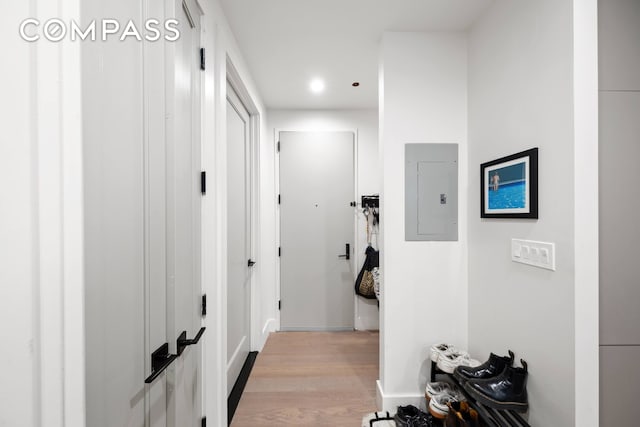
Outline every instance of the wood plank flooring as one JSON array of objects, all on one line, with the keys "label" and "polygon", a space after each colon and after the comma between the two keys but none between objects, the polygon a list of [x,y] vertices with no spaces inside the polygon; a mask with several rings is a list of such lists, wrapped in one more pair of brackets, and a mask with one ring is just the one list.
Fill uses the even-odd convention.
[{"label": "wood plank flooring", "polygon": [[231,427],[268,426],[272,427],[287,426],[332,426],[359,427],[364,414],[376,411],[376,381],[379,375],[378,332],[357,331],[353,332],[279,332],[271,334],[263,350],[258,356],[252,372],[232,422]]}]

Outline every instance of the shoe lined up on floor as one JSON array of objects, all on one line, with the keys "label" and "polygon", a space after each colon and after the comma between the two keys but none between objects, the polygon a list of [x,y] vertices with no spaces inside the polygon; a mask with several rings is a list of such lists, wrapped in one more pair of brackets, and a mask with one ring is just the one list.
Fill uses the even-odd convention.
[{"label": "shoe lined up on floor", "polygon": [[[526,387],[528,371],[527,363],[521,359],[521,367],[513,367],[515,355],[510,349],[507,356],[501,356],[491,353],[488,360],[483,363],[471,358],[467,352],[459,350],[452,345],[444,343],[435,345],[430,348],[430,358],[442,372],[451,374],[471,397],[486,406],[501,410],[513,410],[525,413],[528,409],[528,399]],[[453,386],[446,383],[429,383],[425,391],[429,411],[433,416],[441,419],[447,417],[450,405],[456,405],[464,400],[464,394],[452,392]]]},{"label": "shoe lined up on floor", "polygon": [[425,397],[427,401],[427,407],[431,415],[439,419],[443,419],[447,416],[448,410],[448,404],[452,402],[458,402],[466,400],[462,392],[455,384],[451,384],[447,382],[432,382],[427,384],[425,391]]},{"label": "shoe lined up on floor", "polygon": [[461,351],[454,351],[440,356],[436,364],[438,368],[442,371],[447,373],[452,374],[458,366],[477,367],[481,363],[474,359],[472,359],[468,353]]},{"label": "shoe lined up on floor", "polygon": [[406,406],[398,406],[394,420],[398,427],[436,427],[433,418],[429,414],[424,412],[412,405]]},{"label": "shoe lined up on floor", "polygon": [[446,382],[431,382],[426,385],[425,392],[425,397],[428,401],[436,395],[445,394],[450,394],[462,397],[463,396],[461,391],[456,385]]},{"label": "shoe lined up on floor", "polygon": [[493,377],[474,380],[469,379],[466,383],[464,387],[467,392],[480,403],[492,408],[504,410],[514,410],[520,412],[526,412],[528,409],[528,399],[526,386],[528,371],[527,363],[521,359],[522,367],[514,367],[509,365],[504,368],[501,373]]},{"label": "shoe lined up on floor", "polygon": [[468,403],[463,401],[464,402],[454,402],[449,404],[449,409],[448,414],[445,420],[445,427],[480,427],[480,420],[477,411],[470,407]]},{"label": "shoe lined up on floor", "polygon": [[488,360],[476,367],[466,366],[459,366],[454,370],[453,375],[460,383],[463,387],[468,380],[477,380],[490,378],[499,375],[508,366],[512,366],[514,359],[514,353],[509,349],[509,356],[498,356],[493,353],[491,353]]},{"label": "shoe lined up on floor", "polygon": [[439,357],[450,352],[456,351],[456,348],[450,344],[443,343],[434,345],[430,348],[430,358],[432,362],[437,362]]}]

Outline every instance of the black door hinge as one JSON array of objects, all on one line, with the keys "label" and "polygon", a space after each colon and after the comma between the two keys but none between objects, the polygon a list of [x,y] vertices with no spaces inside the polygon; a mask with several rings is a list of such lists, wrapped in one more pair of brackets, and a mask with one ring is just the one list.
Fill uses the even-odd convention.
[{"label": "black door hinge", "polygon": [[281,247],[279,247],[278,250],[278,255],[280,258],[281,254]]},{"label": "black door hinge", "polygon": [[204,294],[203,296],[202,294],[201,312],[202,317],[206,316],[207,312],[207,303],[206,294]]},{"label": "black door hinge", "polygon": [[281,310],[281,300],[279,300],[278,303],[278,310]]},{"label": "black door hinge", "polygon": [[206,194],[206,171],[201,171],[201,194]]},{"label": "black door hinge", "polygon": [[278,141],[277,144],[277,152],[280,152],[280,141]]},{"label": "black door hinge", "polygon": [[281,196],[279,193],[278,198],[278,205],[282,204],[281,203]]},{"label": "black door hinge", "polygon": [[201,427],[206,427],[206,417],[203,417],[201,421]]},{"label": "black door hinge", "polygon": [[205,69],[205,50],[206,49],[202,48],[200,50],[200,69],[204,71]]}]

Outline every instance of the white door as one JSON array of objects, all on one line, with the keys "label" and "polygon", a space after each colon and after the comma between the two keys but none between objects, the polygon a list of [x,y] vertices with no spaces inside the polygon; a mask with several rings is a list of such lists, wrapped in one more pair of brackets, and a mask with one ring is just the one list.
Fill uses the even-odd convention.
[{"label": "white door", "polygon": [[352,266],[354,231],[354,209],[349,205],[354,199],[354,134],[349,132],[280,132],[280,210],[281,244],[281,330],[348,330],[354,327],[354,275]]},{"label": "white door", "polygon": [[231,86],[227,85],[227,238],[227,275],[227,396],[231,392],[250,350],[250,328],[251,268],[251,196],[250,127],[250,116]]},{"label": "white door", "polygon": [[[171,92],[174,98],[170,100],[173,109],[169,111],[169,125],[167,151],[167,318],[168,341],[172,353],[179,352],[176,342],[179,337],[194,339],[201,328],[200,237],[201,194],[200,189],[200,156],[201,152],[200,135],[200,77],[199,59],[200,37],[200,11],[194,0],[175,0],[175,15],[179,23],[180,38],[174,44],[174,59]],[[199,426],[201,422],[201,348],[197,344],[186,347],[176,360],[168,376],[169,390],[167,409],[168,426],[176,427]]]}]

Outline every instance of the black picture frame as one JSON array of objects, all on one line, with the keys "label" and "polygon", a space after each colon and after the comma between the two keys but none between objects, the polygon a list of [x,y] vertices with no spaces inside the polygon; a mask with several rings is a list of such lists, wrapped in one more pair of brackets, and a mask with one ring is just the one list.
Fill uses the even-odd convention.
[{"label": "black picture frame", "polygon": [[488,162],[480,164],[481,186],[481,218],[509,218],[538,219],[538,148],[534,148]]}]

